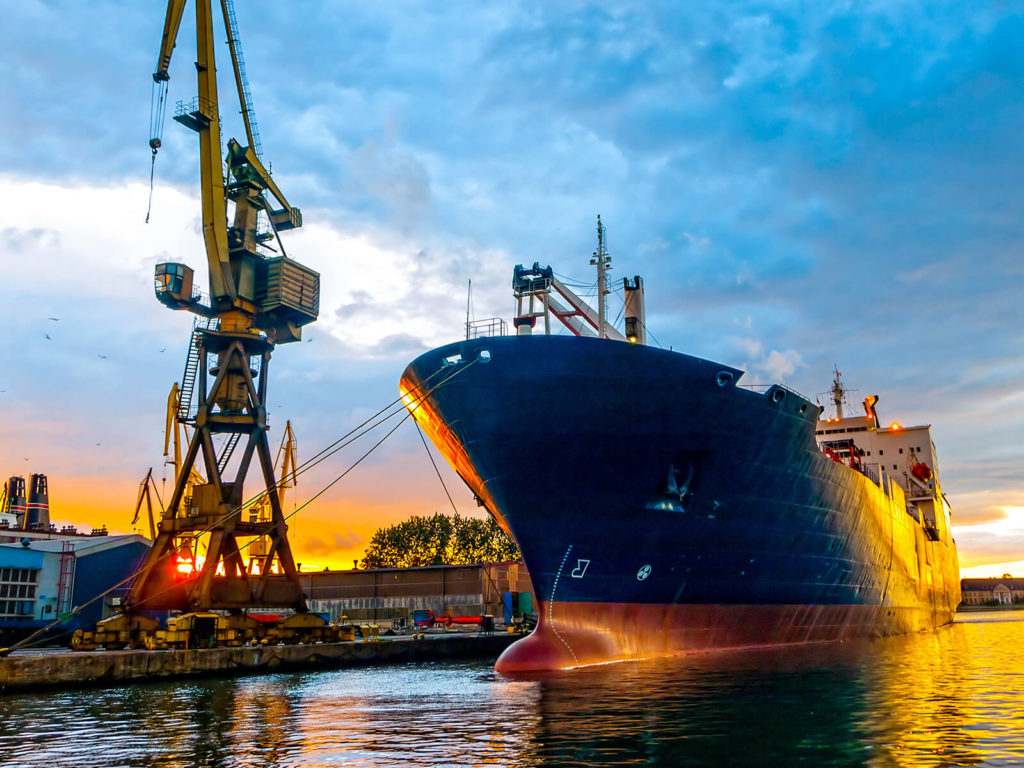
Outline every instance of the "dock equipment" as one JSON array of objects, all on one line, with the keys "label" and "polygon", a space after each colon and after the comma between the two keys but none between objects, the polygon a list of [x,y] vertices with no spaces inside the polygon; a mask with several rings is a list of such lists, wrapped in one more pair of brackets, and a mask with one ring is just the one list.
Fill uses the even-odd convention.
[{"label": "dock equipment", "polygon": [[[269,361],[276,344],[300,341],[301,327],[316,320],[319,308],[319,274],[288,257],[279,233],[303,225],[300,210],[290,205],[262,161],[232,0],[220,0],[247,144],[230,139],[223,157],[215,66],[213,0],[195,0],[198,97],[178,104],[174,119],[199,134],[203,234],[209,275],[209,296],[202,295],[193,284],[193,269],[180,262],[161,263],[155,269],[155,297],[168,308],[196,313],[181,390],[176,394],[175,420],[192,428],[185,456],[175,463],[175,485],[157,527],[155,542],[125,600],[125,611],[164,609],[188,611],[165,634],[164,643],[175,645],[188,624],[189,637],[194,639],[208,612],[220,610],[239,612],[248,608],[290,608],[300,612],[307,610],[286,531],[274,465],[268,445],[266,406]],[[165,109],[170,62],[186,1],[169,0],[154,82],[157,114]],[[265,514],[248,515],[242,487],[254,458],[259,465]],[[241,620],[237,626],[210,629],[230,636],[233,643],[248,631]],[[150,142],[154,158],[161,145],[158,124]],[[262,542],[248,558],[243,552],[256,542]],[[205,545],[205,558],[197,562],[201,545]]]}]

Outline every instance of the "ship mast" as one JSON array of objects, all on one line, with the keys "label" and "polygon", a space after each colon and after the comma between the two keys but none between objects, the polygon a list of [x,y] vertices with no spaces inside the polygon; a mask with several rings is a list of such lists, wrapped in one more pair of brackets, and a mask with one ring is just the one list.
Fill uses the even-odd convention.
[{"label": "ship mast", "polygon": [[607,272],[610,268],[611,258],[607,251],[605,240],[605,228],[599,214],[597,220],[598,247],[593,254],[590,264],[597,266],[598,319],[597,332],[598,338],[606,338],[607,318],[606,297],[609,293],[607,286]]},{"label": "ship mast", "polygon": [[842,373],[834,366],[834,378],[831,391],[836,411],[836,415],[837,419],[843,419],[843,402],[845,398],[845,391],[841,381]]}]

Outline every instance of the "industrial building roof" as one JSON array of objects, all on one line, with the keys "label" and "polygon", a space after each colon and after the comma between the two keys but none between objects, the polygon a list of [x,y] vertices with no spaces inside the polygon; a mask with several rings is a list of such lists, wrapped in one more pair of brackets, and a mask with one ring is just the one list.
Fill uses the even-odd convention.
[{"label": "industrial building roof", "polygon": [[990,577],[986,578],[966,578],[961,580],[961,591],[990,591],[1001,584],[1013,591],[1024,591],[1024,578],[1004,577]]},{"label": "industrial building roof", "polygon": [[0,550],[9,549],[56,553],[63,552],[64,542],[71,542],[73,552],[77,555],[93,554],[130,543],[137,542],[149,545],[149,540],[138,534],[83,537],[73,537],[29,540],[27,547],[19,542],[0,544]]}]

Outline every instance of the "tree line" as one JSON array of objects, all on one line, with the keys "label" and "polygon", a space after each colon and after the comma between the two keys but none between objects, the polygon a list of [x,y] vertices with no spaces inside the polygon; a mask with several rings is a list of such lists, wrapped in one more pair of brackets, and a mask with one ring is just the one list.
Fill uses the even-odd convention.
[{"label": "tree line", "polygon": [[431,516],[414,516],[405,521],[378,529],[373,535],[359,566],[363,568],[404,567],[428,565],[463,565],[484,562],[518,561],[522,558],[519,549],[491,517],[483,519],[436,513]]}]

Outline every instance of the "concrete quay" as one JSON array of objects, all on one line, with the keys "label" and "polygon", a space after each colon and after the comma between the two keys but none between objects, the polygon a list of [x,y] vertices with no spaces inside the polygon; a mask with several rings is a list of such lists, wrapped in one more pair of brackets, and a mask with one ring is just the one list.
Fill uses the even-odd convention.
[{"label": "concrete quay", "polygon": [[139,650],[64,652],[16,654],[0,659],[0,693],[29,692],[47,689],[126,684],[203,676],[240,676],[263,673],[463,658],[495,658],[521,635],[450,633],[417,639],[401,636],[381,638],[378,642],[357,641],[321,644],[275,645],[187,650]]}]

